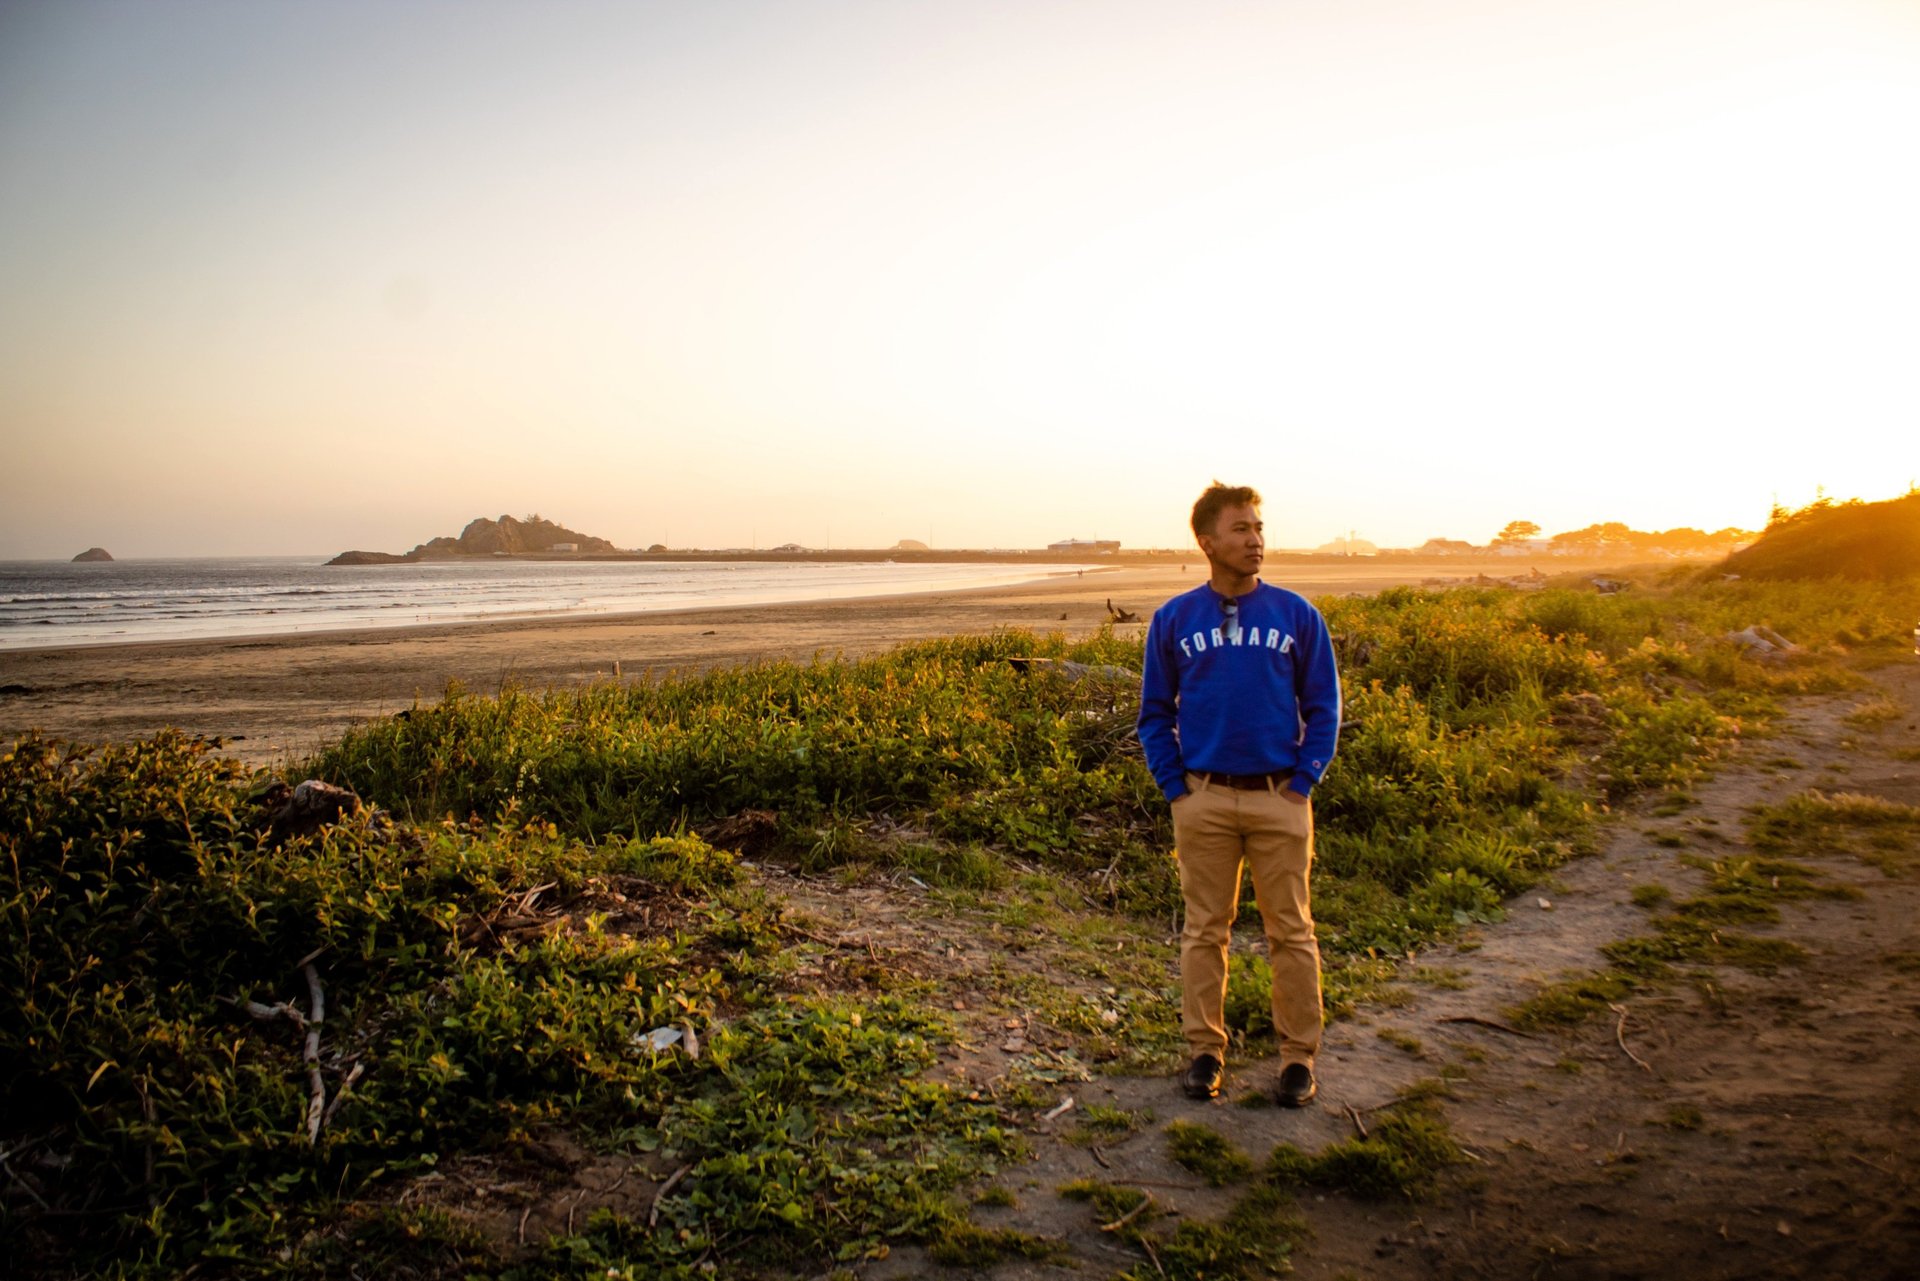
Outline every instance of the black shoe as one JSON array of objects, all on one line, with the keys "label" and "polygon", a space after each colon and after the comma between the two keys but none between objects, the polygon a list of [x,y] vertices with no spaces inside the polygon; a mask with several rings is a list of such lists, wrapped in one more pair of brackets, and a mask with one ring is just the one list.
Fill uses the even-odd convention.
[{"label": "black shoe", "polygon": [[1295,1063],[1284,1068],[1275,1091],[1275,1099],[1280,1106],[1294,1108],[1302,1107],[1313,1098],[1317,1091],[1317,1084],[1311,1067],[1303,1063]]},{"label": "black shoe", "polygon": [[1187,1097],[1199,1100],[1207,1100],[1219,1096],[1224,1074],[1222,1061],[1211,1054],[1204,1053],[1195,1057],[1181,1077],[1181,1086]]}]

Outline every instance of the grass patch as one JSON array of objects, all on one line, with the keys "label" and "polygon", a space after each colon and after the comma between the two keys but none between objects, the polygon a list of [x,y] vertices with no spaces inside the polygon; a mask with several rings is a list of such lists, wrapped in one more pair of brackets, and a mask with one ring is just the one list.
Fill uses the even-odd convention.
[{"label": "grass patch", "polygon": [[1442,1170],[1463,1160],[1461,1151],[1449,1133],[1438,1106],[1429,1099],[1416,1098],[1399,1103],[1371,1126],[1368,1137],[1347,1139],[1312,1155],[1285,1143],[1275,1148],[1266,1166],[1266,1178],[1280,1186],[1311,1186],[1344,1191],[1371,1198],[1417,1197],[1429,1191]]},{"label": "grass patch", "polygon": [[1417,966],[1409,977],[1411,981],[1439,990],[1463,990],[1470,986],[1470,982],[1464,970],[1457,967],[1433,966]]},{"label": "grass patch", "polygon": [[1119,1275],[1125,1281],[1229,1281],[1234,1278],[1276,1275],[1288,1270],[1291,1251],[1309,1233],[1305,1223],[1294,1211],[1291,1200],[1279,1187],[1264,1182],[1246,1190],[1218,1221],[1183,1221],[1170,1234],[1152,1230],[1160,1212],[1144,1190],[1083,1179],[1060,1187],[1060,1196],[1090,1203],[1102,1225],[1119,1223],[1113,1236],[1143,1252],[1143,1263]]},{"label": "grass patch", "polygon": [[1173,1121],[1165,1129],[1169,1158],[1177,1164],[1206,1180],[1209,1185],[1219,1187],[1242,1181],[1251,1176],[1256,1168],[1254,1160],[1230,1140],[1208,1126],[1182,1121]]},{"label": "grass patch", "polygon": [[1749,820],[1749,838],[1756,847],[1772,854],[1807,858],[1846,852],[1890,876],[1911,875],[1920,865],[1920,807],[1865,794],[1809,790],[1758,812]]},{"label": "grass patch", "polygon": [[1390,1028],[1381,1028],[1376,1030],[1376,1036],[1381,1040],[1415,1057],[1424,1057],[1424,1047],[1418,1038],[1398,1029]]},{"label": "grass patch", "polygon": [[1097,1104],[1089,1104],[1078,1110],[1079,1121],[1075,1128],[1064,1136],[1069,1142],[1081,1145],[1109,1143],[1125,1138],[1137,1132],[1154,1121],[1152,1109],[1123,1109]]},{"label": "grass patch", "polygon": [[1854,729],[1866,731],[1879,730],[1906,717],[1908,713],[1904,705],[1888,696],[1879,695],[1862,702],[1846,714],[1843,719],[1845,724]]},{"label": "grass patch", "polygon": [[[1142,1206],[1149,1198],[1147,1193],[1141,1189],[1107,1183],[1099,1180],[1085,1179],[1068,1182],[1058,1188],[1058,1195],[1065,1199],[1089,1203],[1103,1222],[1110,1222],[1127,1215]],[[1142,1212],[1142,1218],[1154,1212],[1150,1209]]]},{"label": "grass patch", "polygon": [[1069,1256],[1066,1242],[1007,1228],[982,1228],[968,1222],[957,1222],[941,1230],[928,1246],[928,1255],[935,1262],[947,1267],[985,1269],[1013,1260],[1044,1262],[1060,1262]]},{"label": "grass patch", "polygon": [[[1789,940],[1754,936],[1733,931],[1732,925],[1777,921],[1779,902],[1813,898],[1847,899],[1859,896],[1850,886],[1825,884],[1805,866],[1776,858],[1732,858],[1718,861],[1688,860],[1709,874],[1704,893],[1676,903],[1653,919],[1657,933],[1603,945],[1602,954],[1612,963],[1608,968],[1549,986],[1507,1013],[1522,1028],[1577,1024],[1643,988],[1669,979],[1681,965],[1730,965],[1766,973],[1805,961],[1806,950]],[[1634,902],[1650,909],[1668,901],[1669,893],[1662,887],[1641,886],[1633,891]]]},{"label": "grass patch", "polygon": [[1131,1281],[1143,1281],[1163,1277],[1170,1281],[1210,1281],[1214,1278],[1268,1277],[1288,1271],[1290,1253],[1310,1232],[1304,1219],[1294,1212],[1290,1198],[1276,1186],[1254,1186],[1243,1193],[1226,1215],[1214,1222],[1184,1222],[1154,1246],[1150,1267],[1137,1266],[1125,1275]]}]

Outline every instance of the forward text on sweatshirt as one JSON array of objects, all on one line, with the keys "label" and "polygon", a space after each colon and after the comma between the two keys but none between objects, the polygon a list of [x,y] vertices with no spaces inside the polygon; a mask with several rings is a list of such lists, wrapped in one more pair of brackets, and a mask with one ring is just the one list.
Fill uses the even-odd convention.
[{"label": "forward text on sweatshirt", "polygon": [[1319,611],[1301,595],[1263,582],[1234,601],[1234,611],[1209,583],[1175,597],[1155,611],[1147,635],[1138,731],[1151,771],[1166,797],[1175,799],[1187,790],[1184,775],[1191,770],[1246,775],[1293,769],[1291,789],[1308,796],[1333,756],[1340,726],[1341,694],[1331,637]]}]

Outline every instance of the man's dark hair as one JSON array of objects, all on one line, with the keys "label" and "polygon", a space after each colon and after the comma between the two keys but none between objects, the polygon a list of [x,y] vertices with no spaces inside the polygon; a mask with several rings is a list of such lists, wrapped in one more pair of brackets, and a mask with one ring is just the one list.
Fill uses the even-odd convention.
[{"label": "man's dark hair", "polygon": [[1221,510],[1231,506],[1260,506],[1262,501],[1256,490],[1248,486],[1227,486],[1216,480],[1201,495],[1192,509],[1191,524],[1196,537],[1212,534]]}]

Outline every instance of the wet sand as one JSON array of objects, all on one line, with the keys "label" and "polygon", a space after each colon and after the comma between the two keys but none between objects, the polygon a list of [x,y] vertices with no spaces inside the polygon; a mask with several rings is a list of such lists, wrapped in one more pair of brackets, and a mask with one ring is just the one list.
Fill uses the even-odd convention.
[{"label": "wet sand", "polygon": [[[29,730],[82,742],[126,741],[168,726],[225,740],[231,753],[260,766],[310,754],[356,723],[440,698],[451,680],[476,693],[494,693],[507,683],[538,690],[609,679],[688,671],[761,660],[866,655],[907,641],[1011,627],[1084,636],[1107,621],[1106,599],[1146,619],[1162,601],[1201,582],[1198,565],[1089,571],[1022,585],[855,600],[276,636],[0,652],[0,743],[10,743]],[[1420,582],[1431,566],[1362,563],[1286,567],[1265,577],[1314,598]]]}]

